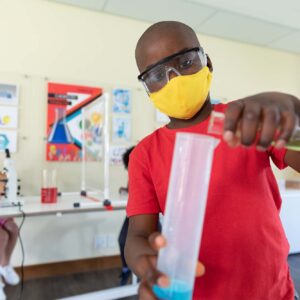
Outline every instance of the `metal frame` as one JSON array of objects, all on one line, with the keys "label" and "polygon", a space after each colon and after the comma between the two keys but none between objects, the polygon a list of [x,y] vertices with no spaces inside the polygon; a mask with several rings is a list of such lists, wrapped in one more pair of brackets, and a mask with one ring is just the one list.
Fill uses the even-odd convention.
[{"label": "metal frame", "polygon": [[[109,161],[110,143],[109,120],[109,93],[105,93],[97,100],[103,99],[105,108],[104,113],[104,124],[103,128],[104,144],[104,156],[103,160],[104,166],[104,185],[103,192],[104,200],[110,200],[109,183]],[[89,106],[82,108],[82,130],[83,134],[82,143],[82,151],[81,174],[81,195],[86,196],[87,192],[86,177],[86,151],[84,134],[85,132],[85,122],[84,118],[85,114],[85,111]],[[93,194],[93,191],[88,193]],[[95,195],[95,190],[94,193]]]}]

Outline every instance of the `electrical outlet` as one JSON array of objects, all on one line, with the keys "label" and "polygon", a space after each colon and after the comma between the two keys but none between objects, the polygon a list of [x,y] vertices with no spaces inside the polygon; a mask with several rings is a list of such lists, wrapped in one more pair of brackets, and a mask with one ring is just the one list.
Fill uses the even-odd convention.
[{"label": "electrical outlet", "polygon": [[107,237],[107,247],[111,249],[116,248],[117,246],[117,238],[115,234],[108,234]]},{"label": "electrical outlet", "polygon": [[99,250],[107,248],[107,235],[103,234],[98,234],[100,235],[96,235],[94,241],[94,246],[96,250]]}]

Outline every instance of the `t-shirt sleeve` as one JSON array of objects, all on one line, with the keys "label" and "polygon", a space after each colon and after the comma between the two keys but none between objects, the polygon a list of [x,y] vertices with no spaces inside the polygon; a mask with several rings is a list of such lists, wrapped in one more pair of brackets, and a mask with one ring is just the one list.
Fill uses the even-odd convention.
[{"label": "t-shirt sleeve", "polygon": [[286,148],[280,149],[276,149],[276,148],[272,146],[268,151],[269,155],[274,163],[277,167],[277,168],[281,170],[287,167],[288,166],[285,162],[285,157],[287,150]]},{"label": "t-shirt sleeve", "polygon": [[148,160],[147,156],[146,151],[143,151],[142,147],[138,145],[130,155],[128,172],[129,178],[129,196],[126,211],[128,217],[135,215],[144,214],[150,214],[159,213],[160,210],[155,190],[151,176]]}]

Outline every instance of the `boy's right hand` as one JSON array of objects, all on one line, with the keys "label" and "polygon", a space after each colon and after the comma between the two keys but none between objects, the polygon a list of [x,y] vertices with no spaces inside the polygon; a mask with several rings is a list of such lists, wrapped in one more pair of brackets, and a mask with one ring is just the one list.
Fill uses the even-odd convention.
[{"label": "boy's right hand", "polygon": [[158,251],[166,245],[166,240],[160,233],[156,232],[150,235],[148,240],[150,246],[155,253],[152,255],[142,255],[138,258],[137,265],[137,269],[139,276],[141,280],[138,292],[139,298],[141,300],[156,300],[157,298],[152,290],[153,285],[156,284],[162,287],[167,287],[169,283],[168,277],[157,270],[156,265],[157,267],[157,257]]},{"label": "boy's right hand", "polygon": [[[150,235],[148,240],[149,244],[152,249],[154,253],[153,255],[141,255],[138,259],[137,264],[137,269],[139,276],[141,280],[138,293],[140,300],[156,300],[158,299],[152,291],[153,285],[157,285],[161,287],[168,287],[169,283],[169,277],[162,273],[157,270],[157,257],[158,251],[162,248],[166,246],[166,239],[160,233],[156,232]],[[201,276],[205,273],[205,269],[203,265],[199,262],[197,266],[196,273],[196,277]]]}]

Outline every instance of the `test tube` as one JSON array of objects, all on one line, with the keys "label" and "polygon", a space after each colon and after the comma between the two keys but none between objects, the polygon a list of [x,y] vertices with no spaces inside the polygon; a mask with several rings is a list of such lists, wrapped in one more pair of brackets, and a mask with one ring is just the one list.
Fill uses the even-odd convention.
[{"label": "test tube", "polygon": [[167,246],[159,251],[157,269],[170,277],[170,286],[164,289],[154,284],[153,291],[159,299],[170,300],[188,300],[192,299],[192,295],[195,277],[196,265],[197,264],[205,212],[208,189],[214,150],[220,140],[209,136],[187,133],[177,133],[176,138],[166,205],[165,214],[162,233],[167,241]]},{"label": "test tube", "polygon": [[[220,112],[213,111],[210,118],[208,128],[208,133],[218,135],[222,135],[223,133],[223,129],[225,117],[225,114]],[[295,126],[293,133],[289,141],[286,145],[285,147],[288,149],[296,151],[300,151],[300,128],[299,121]],[[236,134],[239,135],[239,132]]]}]

